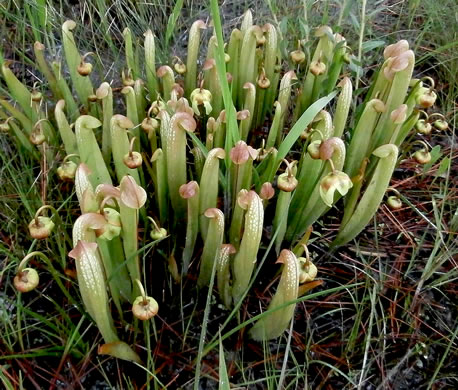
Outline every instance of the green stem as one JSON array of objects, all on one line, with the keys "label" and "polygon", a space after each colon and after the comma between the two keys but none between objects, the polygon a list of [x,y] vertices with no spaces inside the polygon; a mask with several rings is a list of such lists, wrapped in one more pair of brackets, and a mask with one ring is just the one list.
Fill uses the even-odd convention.
[{"label": "green stem", "polygon": [[78,73],[77,69],[80,63],[81,57],[78,51],[73,35],[71,31],[76,27],[76,23],[72,20],[68,20],[62,24],[62,43],[63,43],[66,60],[72,83],[80,100],[86,107],[89,111],[89,97],[93,92],[93,87],[89,77],[87,76],[82,76]]},{"label": "green stem", "polygon": [[291,198],[291,192],[280,191],[276,204],[275,215],[273,221],[273,226],[272,228],[274,232],[278,230],[278,232],[275,241],[275,248],[277,255],[279,254],[283,240],[284,239],[287,227],[287,220],[286,215],[288,215]]},{"label": "green stem", "polygon": [[147,104],[144,91],[144,81],[140,79],[136,79],[134,85],[134,90],[136,102],[138,120],[140,124],[146,116],[146,110]]},{"label": "green stem", "polygon": [[152,101],[157,98],[158,88],[158,83],[156,77],[155,49],[155,42],[154,37],[152,32],[149,28],[145,34],[145,41],[144,45],[145,49],[145,68],[147,84],[149,92],[149,100]]},{"label": "green stem", "polygon": [[79,108],[67,83],[61,72],[61,64],[57,62],[53,62],[51,65],[57,81],[57,86],[65,101],[67,114],[71,121],[75,122],[80,114]]},{"label": "green stem", "polygon": [[373,99],[367,103],[362,114],[357,123],[352,136],[348,150],[347,156],[344,167],[344,171],[351,177],[355,176],[365,157],[370,153],[369,148],[374,128],[381,113],[385,110],[385,106],[381,100]]},{"label": "green stem", "polygon": [[204,212],[205,217],[210,219],[207,237],[205,238],[200,267],[200,271],[198,279],[198,286],[201,287],[209,285],[212,273],[212,270],[216,264],[223,240],[224,228],[224,214],[218,208],[210,208]]},{"label": "green stem", "polygon": [[88,242],[79,240],[76,246],[68,255],[75,259],[78,279],[78,284],[85,308],[94,320],[106,343],[114,342],[119,340],[114,327],[113,321],[108,304],[108,297],[106,289],[106,282],[102,265],[98,250],[98,245],[94,242]]},{"label": "green stem", "polygon": [[103,125],[102,126],[103,130],[102,135],[102,154],[106,163],[109,164],[111,159],[112,148],[112,144],[110,126],[111,119],[113,115],[113,96],[111,87],[108,82],[103,82],[97,90],[96,93],[97,98],[102,100]]},{"label": "green stem", "polygon": [[61,138],[64,144],[65,150],[67,155],[73,154],[77,154],[78,150],[76,141],[76,137],[69,124],[63,110],[65,106],[65,100],[59,100],[55,107],[55,118],[60,135]]},{"label": "green stem", "polygon": [[207,209],[214,208],[217,206],[217,201],[219,185],[219,160],[225,158],[225,154],[224,149],[216,148],[209,151],[204,165],[201,177],[200,184],[199,209],[200,221],[200,229],[202,237],[205,240],[206,239],[209,222],[207,217],[204,214]]},{"label": "green stem", "polygon": [[345,226],[341,225],[340,231],[331,245],[333,248],[344,244],[350,241],[360,233],[374,215],[383,197],[388,186],[394,169],[396,164],[398,153],[398,148],[392,144],[386,144],[376,149],[373,154],[380,159],[377,164],[373,175],[370,182],[365,191],[353,214]]},{"label": "green stem", "polygon": [[[297,258],[291,251],[285,249],[281,252],[277,262],[284,264],[283,270],[277,290],[269,305],[268,311],[281,306],[288,302],[294,301],[298,297],[299,277],[299,270]],[[293,303],[259,320],[250,331],[250,337],[259,341],[272,339],[280,336],[285,330],[293,317],[296,305],[297,304]]]},{"label": "green stem", "polygon": [[62,95],[59,90],[55,76],[50,69],[48,64],[44,56],[45,45],[37,41],[34,44],[34,52],[37,65],[40,71],[44,76],[48,82],[53,94],[56,99],[62,99]]},{"label": "green stem", "polygon": [[278,80],[279,74],[274,71],[277,64],[277,60],[280,54],[278,42],[278,35],[277,30],[274,25],[268,23],[263,27],[266,35],[266,40],[264,50],[265,51],[264,58],[264,68],[266,77],[270,82],[269,88],[267,88],[262,105],[263,106],[260,117],[257,122],[258,124],[262,123],[267,113],[270,112],[275,100],[277,93]]},{"label": "green stem", "polygon": [[184,219],[186,203],[179,195],[179,189],[181,185],[186,183],[187,179],[186,140],[186,131],[193,132],[197,125],[192,115],[186,112],[177,112],[172,117],[168,126],[168,130],[165,135],[166,141],[166,161],[169,193],[172,205],[175,215],[175,219],[178,223]]},{"label": "green stem", "polygon": [[160,67],[157,71],[157,75],[162,81],[162,99],[166,102],[170,100],[173,87],[175,83],[175,80],[173,71],[169,66],[165,65]]},{"label": "green stem", "polygon": [[[293,240],[298,236],[302,236],[307,229],[322,215],[330,209],[323,201],[320,194],[320,185],[318,184],[323,177],[334,171],[341,171],[343,167],[345,159],[345,145],[341,139],[336,137],[334,137],[324,142],[329,144],[332,151],[332,156],[329,160],[330,164],[325,164],[317,183],[313,188],[310,194],[310,196],[302,212],[298,213],[299,217],[298,219],[293,218],[293,221],[289,224],[290,230],[288,236],[289,240]],[[341,195],[339,194],[334,196],[334,204]],[[291,234],[292,230],[295,232]]]},{"label": "green stem", "polygon": [[132,131],[133,135],[139,139],[140,139],[140,129],[138,126],[140,123],[137,107],[136,97],[134,89],[130,86],[125,86],[120,92],[125,95],[126,103],[126,116],[132,121],[134,129]]},{"label": "green stem", "polygon": [[9,62],[5,61],[2,66],[2,71],[4,79],[8,88],[8,91],[14,100],[18,102],[27,118],[34,124],[38,119],[36,114],[32,108],[32,97],[30,92],[25,85],[18,80],[14,74],[9,68]]},{"label": "green stem", "polygon": [[342,88],[338,99],[333,121],[334,131],[334,136],[339,138],[343,135],[349,112],[350,107],[352,102],[352,84],[349,78],[345,77],[339,84]]},{"label": "green stem", "polygon": [[189,265],[193,252],[199,229],[199,186],[196,181],[192,181],[186,184],[185,184],[180,187],[180,196],[187,200],[187,217],[186,240],[185,246],[182,257],[183,263],[182,270],[182,274],[186,275],[188,271]]},{"label": "green stem", "polygon": [[241,120],[239,130],[241,140],[246,142],[248,138],[249,132],[255,113],[254,108],[255,110],[256,98],[256,90],[255,86],[251,83],[246,83],[243,87],[243,89],[247,90],[244,102],[244,110],[249,110],[249,117],[245,120]]},{"label": "green stem", "polygon": [[134,51],[132,39],[132,35],[130,29],[126,27],[123,32],[123,34],[125,42],[125,52],[126,60],[128,68],[132,71],[133,78],[136,79],[141,76],[140,75],[138,64]]},{"label": "green stem", "polygon": [[242,37],[242,33],[238,29],[234,29],[231,34],[229,42],[227,51],[230,58],[229,62],[227,66],[227,71],[231,74],[232,78],[232,98],[235,103],[238,95],[238,91],[239,69],[238,65],[239,63],[239,55]]},{"label": "green stem", "polygon": [[[291,97],[291,90],[293,81],[297,79],[296,74],[292,71],[288,71],[283,77],[280,83],[280,90],[278,100],[281,106],[281,111],[282,115],[280,121],[279,128],[282,130],[284,126],[285,120],[285,116],[287,115],[288,109],[289,101]],[[277,133],[277,144],[280,144],[281,140],[282,131],[281,131]]]},{"label": "green stem", "polygon": [[93,129],[101,126],[101,122],[92,116],[84,115],[78,118],[75,125],[75,130],[76,138],[80,160],[88,166],[92,173],[91,178],[91,184],[95,187],[99,184],[112,184],[111,177],[103,159],[103,157],[95,137]]},{"label": "green stem", "polygon": [[162,149],[158,148],[154,153],[151,159],[152,163],[153,163],[156,175],[155,189],[155,193],[157,201],[159,212],[159,218],[162,226],[166,223],[168,214],[168,197],[167,174],[166,163],[164,154]]},{"label": "green stem", "polygon": [[258,26],[255,25],[248,28],[245,33],[242,42],[241,49],[241,53],[243,53],[240,58],[238,74],[239,75],[238,94],[238,100],[239,106],[243,100],[243,94],[242,89],[245,83],[249,82],[254,84],[256,80],[257,70],[255,67],[256,52],[257,36],[262,36],[262,29]]},{"label": "green stem", "polygon": [[188,47],[188,51],[186,67],[187,71],[185,77],[185,96],[189,97],[192,91],[196,89],[197,69],[197,62],[199,50],[200,42],[200,29],[206,29],[206,24],[201,20],[196,20],[192,25],[189,34]]},{"label": "green stem", "polygon": [[280,127],[282,115],[282,110],[281,105],[277,100],[274,104],[275,110],[274,118],[273,118],[266,143],[265,149],[269,149],[272,147],[277,146],[276,142],[279,137],[280,139],[279,133],[283,130]]},{"label": "green stem", "polygon": [[118,183],[121,182],[122,178],[127,175],[131,175],[135,180],[138,185],[140,185],[140,177],[137,169],[132,169],[127,167],[124,162],[124,156],[128,154],[130,150],[130,142],[127,134],[127,130],[133,128],[133,123],[127,117],[117,114],[112,117],[110,123],[111,140],[113,160],[115,165],[115,169],[118,181]]},{"label": "green stem", "polygon": [[239,248],[240,241],[242,237],[242,231],[245,212],[245,209],[241,207],[240,202],[239,204],[238,199],[242,199],[246,197],[249,191],[243,189],[238,193],[233,212],[232,219],[229,232],[229,240],[236,250],[240,249]]},{"label": "green stem", "polygon": [[18,121],[19,121],[24,130],[28,137],[31,133],[34,125],[31,120],[18,109],[13,106],[7,101],[3,99],[0,98],[0,105],[6,110]]},{"label": "green stem", "polygon": [[220,250],[217,266],[217,282],[218,292],[221,300],[228,309],[229,309],[232,303],[232,290],[230,280],[230,259],[231,255],[235,253],[235,248],[230,244],[223,244]]},{"label": "green stem", "polygon": [[126,259],[126,264],[133,286],[133,290],[132,298],[138,295],[137,288],[134,283],[135,279],[141,279],[139,257],[137,253],[138,249],[138,239],[137,235],[138,227],[138,211],[127,206],[120,201],[120,213],[122,228],[123,247]]},{"label": "green stem", "polygon": [[238,302],[241,298],[248,287],[254,268],[256,262],[263,229],[264,211],[262,201],[258,195],[253,190],[246,194],[245,199],[242,199],[243,206],[247,208],[245,215],[244,231],[239,250],[235,256],[233,266],[233,274],[234,278],[233,293],[234,302]]}]

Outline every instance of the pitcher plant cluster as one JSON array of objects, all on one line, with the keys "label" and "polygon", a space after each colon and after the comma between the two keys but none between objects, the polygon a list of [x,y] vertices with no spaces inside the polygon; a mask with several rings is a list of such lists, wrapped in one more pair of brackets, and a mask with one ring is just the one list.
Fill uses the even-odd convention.
[{"label": "pitcher plant cluster", "polygon": [[[385,48],[383,64],[379,65],[365,94],[355,97],[348,67],[353,55],[344,37],[324,25],[316,29],[312,44],[301,41],[288,56],[281,52],[278,31],[272,24],[255,25],[248,10],[225,44],[205,21],[197,20],[190,28],[186,59],[174,57],[168,65],[156,65],[154,34],[149,29],[141,40],[134,38],[128,28],[124,32],[126,65],[119,80],[94,85],[95,54],[79,52],[73,33],[77,23],[69,20],[62,25],[63,61],[48,62],[42,43],[34,43],[35,64],[44,81],[30,88],[19,81],[5,61],[1,72],[12,99],[0,99],[1,128],[45,168],[59,166],[46,177],[50,181],[55,171],[60,180],[73,183],[81,214],[73,222],[72,247],[67,256],[75,260],[78,284],[84,308],[96,324],[106,342],[98,351],[129,360],[140,361],[134,350],[118,336],[113,317],[125,321],[125,306],[130,303],[134,317],[146,322],[160,310],[157,301],[145,293],[150,287],[141,283],[146,280],[141,255],[144,246],[162,246],[170,260],[169,268],[175,281],[189,276],[191,268],[198,271],[197,288],[206,288],[215,272],[217,292],[227,309],[239,304],[247,295],[258,262],[267,245],[276,252],[281,269],[280,280],[270,304],[271,313],[261,318],[248,334],[257,341],[280,337],[294,315],[295,300],[309,289],[318,272],[307,244],[313,224],[333,207],[343,211],[332,249],[353,240],[371,220],[383,199],[404,141],[420,133],[426,138],[435,129],[442,132],[448,126],[440,114],[427,114],[436,99],[433,80],[412,78],[416,56],[404,39]],[[63,224],[54,208],[44,205],[29,224],[30,236],[38,240],[59,240],[55,225]],[[52,260],[40,252],[32,252],[20,262],[14,284],[21,293],[40,286],[37,271],[25,265],[31,257],[42,258],[58,281],[59,277]],[[430,160],[429,147],[424,141],[412,157],[422,165]],[[201,47],[204,30],[211,35],[206,48]],[[399,199],[390,196],[389,204],[399,205]]]}]

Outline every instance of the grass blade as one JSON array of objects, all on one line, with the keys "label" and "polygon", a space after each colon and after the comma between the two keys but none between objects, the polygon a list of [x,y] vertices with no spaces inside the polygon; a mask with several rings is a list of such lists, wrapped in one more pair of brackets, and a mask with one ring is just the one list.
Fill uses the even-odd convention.
[{"label": "grass blade", "polygon": [[336,90],[328,95],[318,100],[309,107],[302,115],[291,129],[286,137],[282,142],[278,150],[277,159],[278,164],[284,159],[295,143],[301,134],[312,121],[319,112],[337,95]]},{"label": "grass blade", "polygon": [[165,41],[165,47],[167,51],[169,44],[169,42],[175,30],[176,23],[180,14],[183,4],[184,0],[178,0],[175,5],[171,14],[169,17],[166,30]]}]

